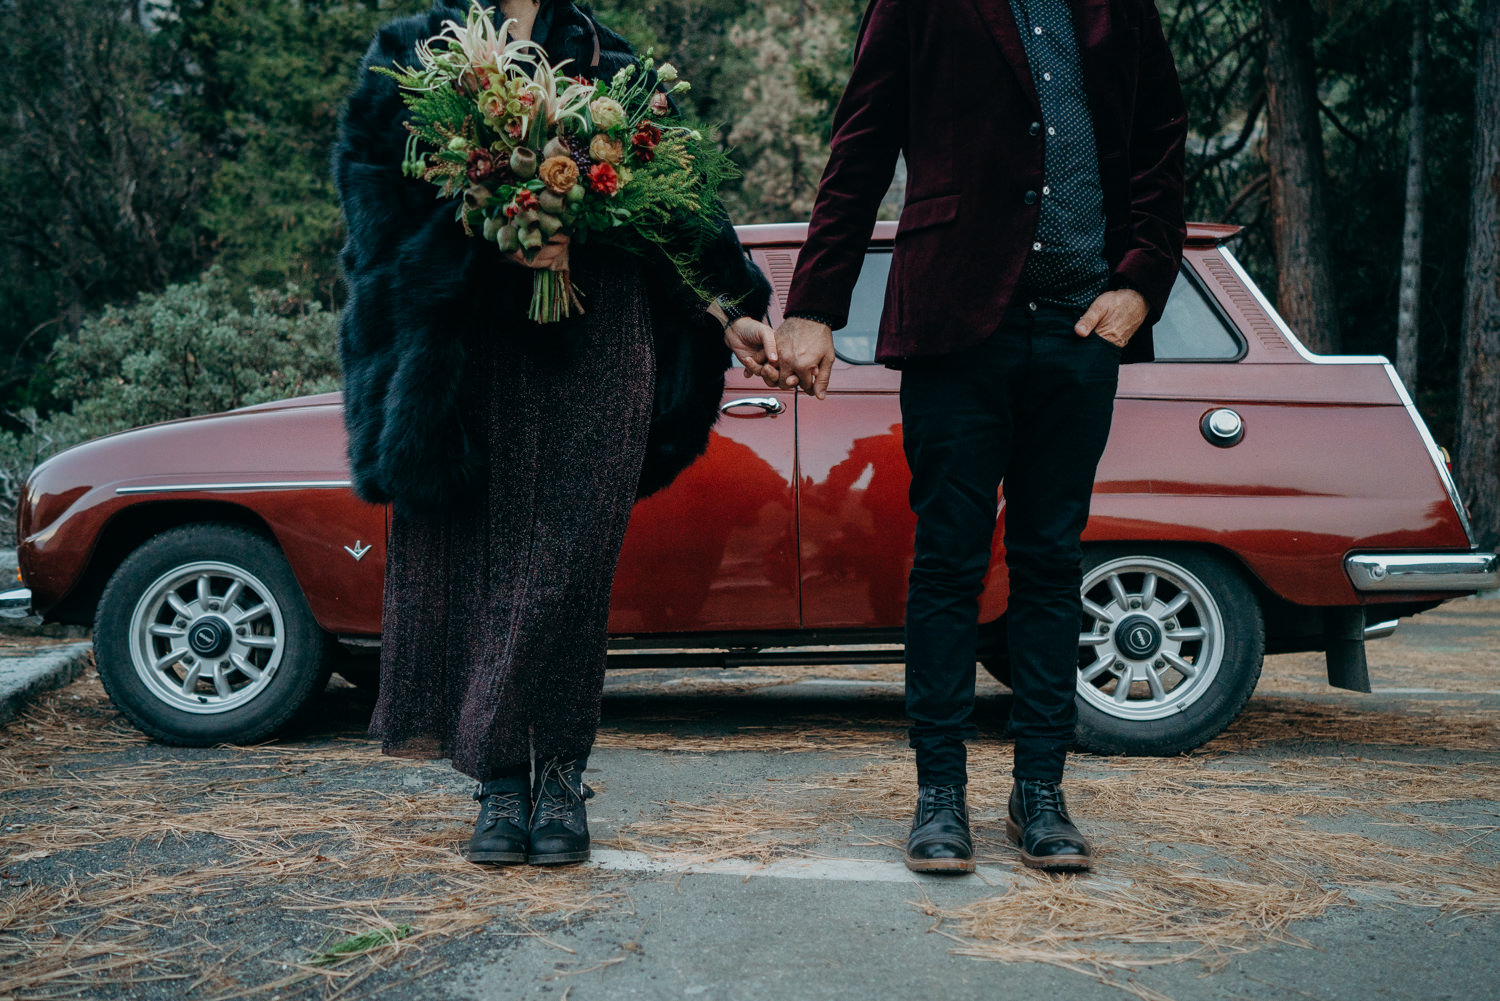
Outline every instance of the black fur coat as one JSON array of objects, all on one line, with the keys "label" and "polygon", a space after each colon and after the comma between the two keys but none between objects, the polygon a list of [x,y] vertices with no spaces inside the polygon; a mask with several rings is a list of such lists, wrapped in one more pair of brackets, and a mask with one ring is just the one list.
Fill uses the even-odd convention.
[{"label": "black fur coat", "polygon": [[[463,334],[472,324],[504,327],[507,314],[495,308],[495,285],[517,280],[493,243],[465,235],[455,216],[453,202],[436,200],[431,184],[402,176],[406,112],[393,80],[370,71],[372,66],[416,65],[415,44],[440,32],[446,20],[464,20],[464,8],[439,2],[430,13],[395,20],[381,28],[360,66],[358,84],[346,107],[332,161],[349,237],[341,255],[349,294],[340,325],[345,417],[355,491],[367,501],[424,510],[455,504],[485,463],[481,445],[467,434],[461,418],[465,393],[505,390],[466,385]],[[656,398],[639,496],[660,490],[704,451],[718,412],[729,357],[720,326],[662,256],[643,267],[655,334],[657,365]],[[627,42],[567,0],[544,0],[535,30],[554,62],[567,57],[580,73],[607,78],[634,56]],[[726,214],[718,238],[699,266],[717,292],[738,300],[746,315],[763,316],[769,302],[770,284],[746,257]],[[524,324],[524,298],[511,315],[513,325]],[[600,61],[591,69],[597,37]]]}]

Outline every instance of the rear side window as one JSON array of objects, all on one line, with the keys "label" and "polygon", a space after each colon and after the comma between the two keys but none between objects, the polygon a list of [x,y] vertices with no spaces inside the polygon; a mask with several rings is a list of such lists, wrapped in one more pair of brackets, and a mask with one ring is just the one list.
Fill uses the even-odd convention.
[{"label": "rear side window", "polygon": [[[1243,344],[1236,331],[1184,270],[1178,276],[1163,316],[1153,331],[1156,360],[1161,361],[1190,361],[1235,360],[1243,354]],[[889,251],[873,251],[867,254],[852,297],[847,325],[834,333],[835,351],[843,361],[855,364],[874,364],[877,334],[891,258]]]},{"label": "rear side window", "polygon": [[1235,330],[1193,280],[1183,270],[1178,276],[1162,318],[1153,329],[1153,345],[1157,361],[1190,361],[1235,360],[1242,355],[1243,345]]}]

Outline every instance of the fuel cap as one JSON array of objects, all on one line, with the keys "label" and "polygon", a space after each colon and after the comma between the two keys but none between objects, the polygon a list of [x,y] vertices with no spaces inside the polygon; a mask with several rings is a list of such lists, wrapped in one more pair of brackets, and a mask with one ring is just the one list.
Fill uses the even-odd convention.
[{"label": "fuel cap", "polygon": [[1200,423],[1200,429],[1206,440],[1218,447],[1230,447],[1237,444],[1243,439],[1244,429],[1242,418],[1236,411],[1228,408],[1219,408],[1210,411],[1204,415]]}]

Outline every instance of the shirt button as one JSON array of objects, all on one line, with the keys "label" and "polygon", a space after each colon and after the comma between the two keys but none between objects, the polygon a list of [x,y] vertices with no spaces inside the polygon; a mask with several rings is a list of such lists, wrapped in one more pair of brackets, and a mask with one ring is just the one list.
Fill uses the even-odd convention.
[{"label": "shirt button", "polygon": [[1041,130],[1041,124],[1038,122],[1032,122],[1029,127],[1029,134],[1032,136],[1037,136]]},{"label": "shirt button", "polygon": [[1055,127],[1050,127],[1046,130],[1049,136],[1056,136],[1056,131]]},{"label": "shirt button", "polygon": [[1033,190],[1027,190],[1023,196],[1023,200],[1026,205],[1035,205],[1038,200],[1037,192]]},{"label": "shirt button", "polygon": [[1034,27],[1033,29],[1034,35],[1039,36],[1043,34],[1043,29],[1040,27]]},{"label": "shirt button", "polygon": [[1050,195],[1050,186],[1044,186],[1042,189],[1042,195]]},{"label": "shirt button", "polygon": [[1035,301],[1029,301],[1028,304],[1028,310],[1035,312],[1038,308],[1038,303]]},{"label": "shirt button", "polygon": [[1039,242],[1034,242],[1032,246],[1033,251],[1040,251],[1042,248],[1042,244]]},{"label": "shirt button", "polygon": [[1044,72],[1043,76],[1043,80],[1050,82],[1052,79],[1052,74],[1049,72]]}]

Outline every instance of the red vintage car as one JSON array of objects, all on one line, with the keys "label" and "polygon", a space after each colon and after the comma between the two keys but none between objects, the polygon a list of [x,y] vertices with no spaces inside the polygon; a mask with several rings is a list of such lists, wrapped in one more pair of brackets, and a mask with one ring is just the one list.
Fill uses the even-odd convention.
[{"label": "red vintage car", "polygon": [[[1113,432],[1099,471],[1088,532],[1079,643],[1079,745],[1096,752],[1173,754],[1201,745],[1231,723],[1252,693],[1266,652],[1326,650],[1331,685],[1368,691],[1364,639],[1392,630],[1399,618],[1500,583],[1495,555],[1475,551],[1465,511],[1442,455],[1384,357],[1314,357],[1298,341],[1224,246],[1234,227],[1192,226],[1180,277],[1156,337],[1158,361],[1122,370]],[[387,511],[358,501],[350,490],[339,396],[331,393],[141,428],[82,444],[44,462],[29,479],[19,514],[19,559],[25,587],[3,599],[55,621],[92,624],[99,672],[121,712],[154,737],[185,745],[258,740],[288,721],[326,681],[338,649],[372,652],[379,642]],[[848,326],[835,336],[840,358],[826,402],[766,389],[731,372],[710,450],[670,488],[637,505],[619,568],[611,621],[615,662],[627,666],[897,661],[913,537],[895,372],[871,362],[895,224],[877,225]],[[742,227],[748,251],[784,296],[806,226]],[[983,598],[984,666],[1005,680],[1003,631],[1007,584],[998,531],[994,564]],[[338,670],[357,677],[359,661],[343,660]]]}]

